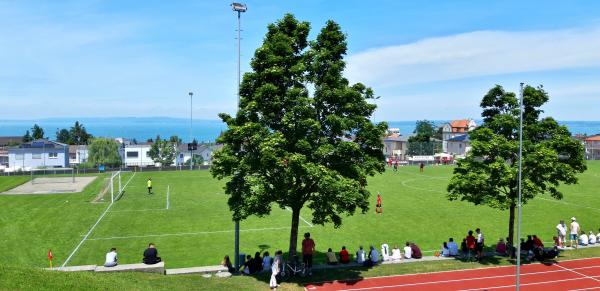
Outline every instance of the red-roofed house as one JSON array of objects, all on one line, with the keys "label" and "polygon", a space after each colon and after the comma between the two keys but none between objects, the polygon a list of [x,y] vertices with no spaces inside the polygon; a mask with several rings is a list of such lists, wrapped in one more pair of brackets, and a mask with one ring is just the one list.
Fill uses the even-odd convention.
[{"label": "red-roofed house", "polygon": [[454,120],[448,123],[444,124],[442,132],[443,142],[443,151],[448,153],[448,140],[458,136],[464,135],[477,127],[477,125],[474,120],[470,119],[463,119],[461,120]]},{"label": "red-roofed house", "polygon": [[584,141],[586,153],[586,158],[590,160],[600,160],[600,134],[598,134],[585,138]]}]

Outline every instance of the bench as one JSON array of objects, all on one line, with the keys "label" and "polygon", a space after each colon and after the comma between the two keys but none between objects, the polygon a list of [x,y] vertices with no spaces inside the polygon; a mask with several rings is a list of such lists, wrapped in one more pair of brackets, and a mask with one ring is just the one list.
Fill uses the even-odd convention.
[{"label": "bench", "polygon": [[97,265],[83,265],[81,266],[76,266],[60,267],[56,267],[51,269],[49,268],[43,268],[46,270],[56,271],[69,272],[84,272],[82,271],[93,272],[97,267]]},{"label": "bench", "polygon": [[166,271],[166,275],[172,275],[193,274],[206,274],[211,273],[228,272],[228,268],[220,265],[216,265],[218,266],[213,266],[193,267],[183,268],[171,269],[167,269]]},{"label": "bench", "polygon": [[158,262],[160,263],[149,265],[141,263],[137,264],[121,264],[114,267],[110,267],[98,266],[95,270],[95,272],[135,272],[154,273],[165,274],[164,262]]}]

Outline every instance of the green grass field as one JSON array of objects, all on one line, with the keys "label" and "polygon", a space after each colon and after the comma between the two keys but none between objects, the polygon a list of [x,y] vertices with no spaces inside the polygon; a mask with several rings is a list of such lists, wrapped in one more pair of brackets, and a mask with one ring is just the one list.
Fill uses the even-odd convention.
[{"label": "green grass field", "polygon": [[[105,252],[111,247],[118,247],[120,263],[135,263],[140,261],[142,252],[149,242],[155,243],[168,268],[218,264],[225,254],[233,255],[233,225],[223,192],[223,182],[213,179],[208,171],[195,171],[169,172],[151,172],[123,173],[123,183],[130,180],[121,199],[114,204],[74,255],[68,265],[102,264]],[[420,174],[417,167],[401,167],[398,172],[388,171],[369,180],[369,189],[374,193],[380,191],[383,198],[384,214],[378,216],[372,208],[368,213],[345,218],[342,228],[335,229],[331,226],[312,226],[310,222],[311,214],[307,209],[303,210],[300,233],[310,231],[315,240],[318,252],[323,253],[330,247],[338,251],[344,244],[352,253],[361,245],[401,244],[408,240],[417,242],[424,251],[438,250],[442,242],[449,237],[462,238],[467,230],[479,227],[483,230],[488,245],[494,244],[499,237],[506,236],[508,213],[460,202],[449,202],[445,197],[445,189],[453,168],[448,166],[429,166]],[[106,181],[105,174],[80,193],[73,194],[0,196],[0,203],[3,207],[0,217],[0,248],[6,250],[2,265],[38,267],[47,266],[46,251],[52,249],[56,265],[62,264],[110,203],[91,203]],[[525,206],[523,212],[523,234],[538,234],[545,241],[550,241],[558,220],[577,216],[584,231],[600,228],[600,162],[590,162],[588,171],[580,175],[580,184],[563,187],[565,198],[559,202],[541,196]],[[241,223],[241,251],[247,253],[267,250],[272,253],[278,249],[287,250],[291,212],[275,207],[268,218],[251,218]],[[17,181],[19,177],[0,177],[0,187],[10,188],[25,181]],[[152,177],[155,194],[147,196],[145,184],[148,177]],[[169,209],[167,209],[167,187],[169,187]]]}]

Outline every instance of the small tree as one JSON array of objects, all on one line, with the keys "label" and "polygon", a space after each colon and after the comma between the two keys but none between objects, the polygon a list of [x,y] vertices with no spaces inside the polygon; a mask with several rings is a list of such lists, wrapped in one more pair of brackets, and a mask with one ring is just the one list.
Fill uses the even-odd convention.
[{"label": "small tree", "polygon": [[182,144],[182,139],[180,138],[176,135],[172,135],[169,139],[169,143],[170,142],[174,144]]},{"label": "small tree", "polygon": [[29,130],[28,129],[22,139],[23,143],[31,142],[33,139],[31,135],[30,134]]},{"label": "small tree", "polygon": [[32,128],[32,139],[35,140],[40,139],[44,139],[44,130],[39,125],[35,124],[34,125]]},{"label": "small tree", "polygon": [[[485,205],[502,210],[509,210],[508,236],[510,241],[514,243],[514,222],[518,196],[519,103],[514,93],[505,91],[501,86],[495,86],[481,100],[483,124],[469,134],[472,147],[465,159],[459,161],[448,187],[448,199],[453,200],[461,200],[470,202],[476,205]],[[552,117],[540,118],[542,112],[539,108],[549,100],[548,94],[540,87],[525,86],[523,94],[524,107],[522,176],[523,180],[522,200],[524,204],[539,195],[548,195],[555,199],[562,199],[563,195],[557,187],[561,184],[574,184],[578,182],[577,174],[586,170],[583,145],[573,138],[566,127],[559,125]]]},{"label": "small tree", "polygon": [[87,132],[86,128],[82,124],[77,121],[76,121],[73,127],[72,126],[69,132],[71,137],[71,143],[69,144],[83,145],[88,144],[89,141],[92,137],[92,135]]},{"label": "small tree", "polygon": [[159,163],[161,166],[170,166],[173,162],[175,158],[175,149],[174,144],[168,141],[163,140],[162,141],[158,135],[154,143],[153,143],[149,152],[149,156],[152,158],[155,163]]},{"label": "small tree", "polygon": [[416,122],[416,125],[414,132],[412,133],[416,134],[408,138],[408,147],[407,151],[409,156],[422,155],[432,155],[435,150],[435,144],[431,140],[435,133],[435,125],[433,122],[426,120],[420,120]]},{"label": "small tree", "polygon": [[67,144],[72,144],[71,134],[70,133],[67,129],[63,129],[59,130],[57,128],[56,136],[56,140],[59,142]]},{"label": "small tree", "polygon": [[368,206],[367,176],[384,171],[384,162],[382,138],[387,127],[386,123],[372,124],[369,119],[376,107],[366,101],[375,97],[372,90],[360,83],[351,85],[343,76],[345,64],[343,58],[347,50],[346,38],[339,25],[332,21],[328,21],[315,40],[308,45],[309,23],[297,21],[290,13],[276,23],[270,24],[262,46],[256,50],[251,63],[252,72],[245,73],[240,91],[241,98],[239,110],[235,118],[223,113],[219,115],[229,127],[217,140],[224,147],[214,153],[211,173],[219,179],[230,177],[224,191],[230,196],[228,203],[233,215],[233,220],[242,220],[251,215],[264,216],[270,214],[272,204],[292,210],[289,251],[291,260],[296,252],[300,211],[305,205],[312,210],[312,223],[319,224],[332,223],[336,228],[342,224],[342,215],[352,215],[358,210],[366,213]]},{"label": "small tree", "polygon": [[121,165],[122,162],[121,157],[119,154],[119,143],[112,139],[102,138],[93,138],[90,143],[88,147],[88,151],[89,155],[88,159],[89,163],[96,165],[117,166]]}]

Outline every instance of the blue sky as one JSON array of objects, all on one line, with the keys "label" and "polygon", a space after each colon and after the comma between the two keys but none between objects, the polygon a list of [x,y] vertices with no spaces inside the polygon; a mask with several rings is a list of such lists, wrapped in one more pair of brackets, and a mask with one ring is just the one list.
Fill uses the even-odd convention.
[{"label": "blue sky", "polygon": [[[536,85],[543,84],[551,97],[545,113],[562,120],[600,120],[600,1],[291,1],[274,1],[247,1],[248,12],[242,15],[242,70],[248,70],[247,64],[262,40],[268,24],[291,12],[299,19],[311,22],[313,36],[329,18],[338,21],[348,36],[349,49],[346,76],[353,82],[362,82],[372,87],[380,97],[375,120],[393,120],[479,118],[479,102],[484,93],[496,83],[516,92],[520,82]],[[194,92],[194,117],[215,120],[218,112],[234,112],[236,103],[236,16],[226,1],[0,1],[0,119],[32,119],[50,117],[166,116],[173,117],[189,117],[189,90]]]}]

